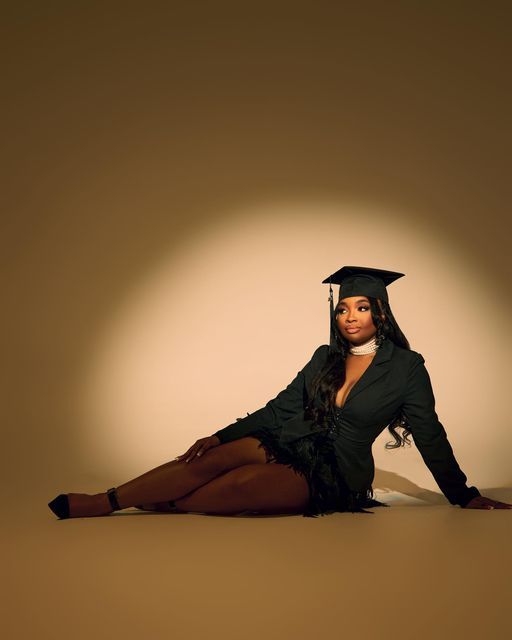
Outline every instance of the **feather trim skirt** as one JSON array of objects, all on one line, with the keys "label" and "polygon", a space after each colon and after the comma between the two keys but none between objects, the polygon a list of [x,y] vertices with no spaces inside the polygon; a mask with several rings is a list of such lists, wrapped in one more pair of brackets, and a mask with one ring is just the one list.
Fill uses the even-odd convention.
[{"label": "feather trim skirt", "polygon": [[279,431],[261,428],[247,435],[254,437],[260,441],[259,447],[264,448],[268,462],[275,462],[286,465],[304,476],[308,483],[310,492],[310,500],[302,516],[307,517],[316,517],[338,512],[351,512],[374,513],[365,509],[366,507],[390,506],[373,499],[373,491],[371,487],[364,492],[356,492],[349,490],[345,480],[339,469],[331,439],[327,432],[314,433],[293,442],[285,444],[279,441]]}]

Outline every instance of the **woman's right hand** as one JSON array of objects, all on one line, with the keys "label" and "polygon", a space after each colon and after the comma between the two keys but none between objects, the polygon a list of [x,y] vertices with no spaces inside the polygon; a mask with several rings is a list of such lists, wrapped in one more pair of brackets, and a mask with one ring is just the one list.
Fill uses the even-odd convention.
[{"label": "woman's right hand", "polygon": [[183,454],[176,457],[175,460],[180,460],[185,459],[185,462],[194,461],[196,457],[200,457],[203,453],[209,449],[221,444],[220,440],[217,436],[213,435],[208,437],[202,438],[198,440]]}]

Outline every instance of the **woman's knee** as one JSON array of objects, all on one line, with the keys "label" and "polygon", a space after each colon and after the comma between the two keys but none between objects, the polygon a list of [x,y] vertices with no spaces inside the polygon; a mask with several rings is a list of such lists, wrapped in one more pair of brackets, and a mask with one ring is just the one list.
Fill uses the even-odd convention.
[{"label": "woman's knee", "polygon": [[251,464],[265,464],[268,460],[264,449],[260,446],[260,441],[253,437],[248,436],[231,442],[219,445],[207,450],[201,458],[197,458],[188,464],[194,464],[195,461],[201,461],[201,464],[211,468],[212,471],[221,473],[235,468],[241,466]]}]

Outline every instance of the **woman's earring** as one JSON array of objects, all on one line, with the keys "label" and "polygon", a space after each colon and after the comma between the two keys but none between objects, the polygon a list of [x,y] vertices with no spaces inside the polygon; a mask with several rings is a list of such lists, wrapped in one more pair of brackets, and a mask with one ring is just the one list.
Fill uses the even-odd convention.
[{"label": "woman's earring", "polygon": [[385,338],[385,334],[384,336],[382,325],[380,325],[377,330],[376,337],[376,343],[379,347],[381,345]]}]

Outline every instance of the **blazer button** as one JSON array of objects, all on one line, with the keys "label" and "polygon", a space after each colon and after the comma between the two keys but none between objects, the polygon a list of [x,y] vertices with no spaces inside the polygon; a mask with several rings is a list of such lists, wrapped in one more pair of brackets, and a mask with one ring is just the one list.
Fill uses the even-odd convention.
[{"label": "blazer button", "polygon": [[328,429],[328,434],[332,436],[333,435],[336,433],[336,429],[334,425],[331,425]]}]

